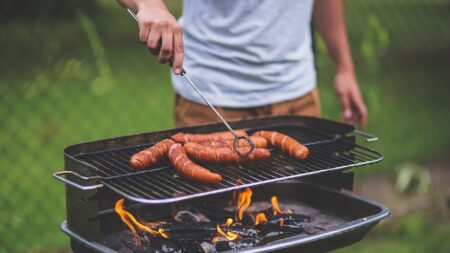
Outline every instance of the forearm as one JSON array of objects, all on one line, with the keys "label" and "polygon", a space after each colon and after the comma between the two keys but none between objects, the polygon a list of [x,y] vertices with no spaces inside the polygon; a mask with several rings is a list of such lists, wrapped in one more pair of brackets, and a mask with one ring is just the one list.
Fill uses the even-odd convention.
[{"label": "forearm", "polygon": [[343,2],[342,0],[316,0],[314,8],[314,16],[317,27],[326,45],[329,54],[336,66],[338,72],[354,73],[352,59],[346,32]]},{"label": "forearm", "polygon": [[165,4],[163,0],[116,0],[123,6],[131,10],[135,13],[136,13],[143,7],[159,6],[162,7],[166,8]]}]

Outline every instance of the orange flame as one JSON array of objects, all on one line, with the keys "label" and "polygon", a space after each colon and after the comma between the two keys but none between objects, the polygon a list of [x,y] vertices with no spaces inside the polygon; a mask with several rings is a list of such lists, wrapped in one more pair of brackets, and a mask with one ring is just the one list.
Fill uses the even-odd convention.
[{"label": "orange flame", "polygon": [[225,224],[223,225],[227,226],[231,226],[233,223],[233,219],[232,218],[228,218]]},{"label": "orange flame", "polygon": [[280,227],[283,227],[284,225],[284,220],[285,219],[281,218],[279,220]]},{"label": "orange flame", "polygon": [[120,200],[116,202],[115,206],[115,210],[117,214],[118,213],[122,220],[130,229],[134,235],[136,244],[138,246],[142,245],[141,244],[140,238],[137,232],[128,218],[128,212],[123,209],[123,207],[124,199],[120,199]]},{"label": "orange flame", "polygon": [[160,228],[156,231],[141,223],[137,221],[135,217],[130,213],[127,211],[123,209],[124,199],[121,199],[116,202],[115,206],[115,210],[117,214],[121,217],[122,221],[128,226],[133,233],[135,237],[136,243],[136,245],[140,246],[141,245],[140,238],[136,230],[133,225],[134,225],[139,229],[142,231],[145,231],[153,235],[159,235],[163,237],[164,238],[169,238],[169,235],[161,228]]},{"label": "orange flame", "polygon": [[[231,241],[237,239],[239,235],[239,233],[237,233],[229,231],[225,232],[220,228],[219,224],[217,224],[216,227],[218,233],[226,238],[226,239]],[[233,224],[233,220],[232,218],[228,218],[225,224],[222,225],[225,226],[229,227]],[[219,239],[218,237],[214,237],[212,241],[214,243],[218,241]]]},{"label": "orange flame", "polygon": [[244,191],[239,193],[238,200],[238,210],[235,218],[236,218],[237,221],[241,221],[244,213],[245,211],[249,206],[251,202],[252,193],[253,193],[251,189],[250,188],[246,188]]},{"label": "orange flame", "polygon": [[213,237],[214,238],[210,241],[214,244],[218,242],[219,240],[220,242],[220,237],[218,236],[217,236]]},{"label": "orange flame", "polygon": [[271,201],[273,209],[273,214],[275,215],[280,214],[284,214],[284,213],[288,214],[292,214],[292,212],[291,210],[283,211],[279,206],[278,200],[277,196],[272,196]]},{"label": "orange flame", "polygon": [[158,231],[159,234],[164,238],[168,239],[169,238],[169,234],[165,232],[162,228],[159,228]]},{"label": "orange flame", "polygon": [[255,225],[257,225],[261,223],[264,223],[268,222],[268,221],[264,213],[258,213],[255,220]]}]

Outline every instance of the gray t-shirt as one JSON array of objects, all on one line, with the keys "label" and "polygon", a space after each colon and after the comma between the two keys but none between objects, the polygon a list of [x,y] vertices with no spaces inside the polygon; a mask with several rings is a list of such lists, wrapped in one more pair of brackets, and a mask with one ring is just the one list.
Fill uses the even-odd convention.
[{"label": "gray t-shirt", "polygon": [[[316,76],[312,48],[310,27],[313,4],[313,0],[184,0],[183,15],[179,20],[184,30],[185,56],[184,66],[190,76],[205,95],[214,105],[235,108],[240,108],[260,106],[292,99],[302,96],[311,91],[316,86]],[[172,81],[176,92],[187,99],[195,102],[205,104],[200,97],[181,76],[172,76]]]}]

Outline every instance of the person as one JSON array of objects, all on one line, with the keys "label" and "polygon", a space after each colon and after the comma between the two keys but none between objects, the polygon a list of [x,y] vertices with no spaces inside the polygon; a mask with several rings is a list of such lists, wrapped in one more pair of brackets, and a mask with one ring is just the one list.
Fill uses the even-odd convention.
[{"label": "person", "polygon": [[346,33],[344,13],[342,0],[184,0],[183,5],[183,14],[179,21],[170,13],[162,0],[118,0],[123,5],[136,13],[139,27],[139,38],[158,59],[162,64],[172,60],[172,82],[176,93],[174,114],[176,126],[199,124],[219,120],[216,116],[180,75],[183,67],[203,93],[226,119],[239,119],[264,115],[277,115],[286,114],[316,116],[320,116],[320,103],[317,89],[311,27],[312,16],[327,47],[330,56],[336,67],[334,87],[341,104],[343,122],[351,124],[359,123],[363,129],[367,121],[367,111],[357,83]]}]

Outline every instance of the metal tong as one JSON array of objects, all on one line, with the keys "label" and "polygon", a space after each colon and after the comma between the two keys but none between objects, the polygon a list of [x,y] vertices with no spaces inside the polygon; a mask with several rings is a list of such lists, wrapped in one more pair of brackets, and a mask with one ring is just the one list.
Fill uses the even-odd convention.
[{"label": "metal tong", "polygon": [[[223,117],[209,101],[201,92],[198,88],[196,84],[188,77],[187,73],[184,68],[183,68],[180,74],[191,86],[214,112],[217,116],[232,134],[234,137],[233,147],[236,152],[239,156],[244,157],[251,153],[254,149],[255,148],[255,144],[253,142],[249,137],[245,136],[238,136],[234,130]],[[250,149],[246,152],[241,152],[238,147],[239,147],[239,140],[242,140],[240,139],[245,139],[249,144],[250,145]],[[136,14],[129,9],[127,9],[128,13],[137,21],[137,17]],[[171,67],[172,65],[172,61],[170,59],[169,63]]]}]

